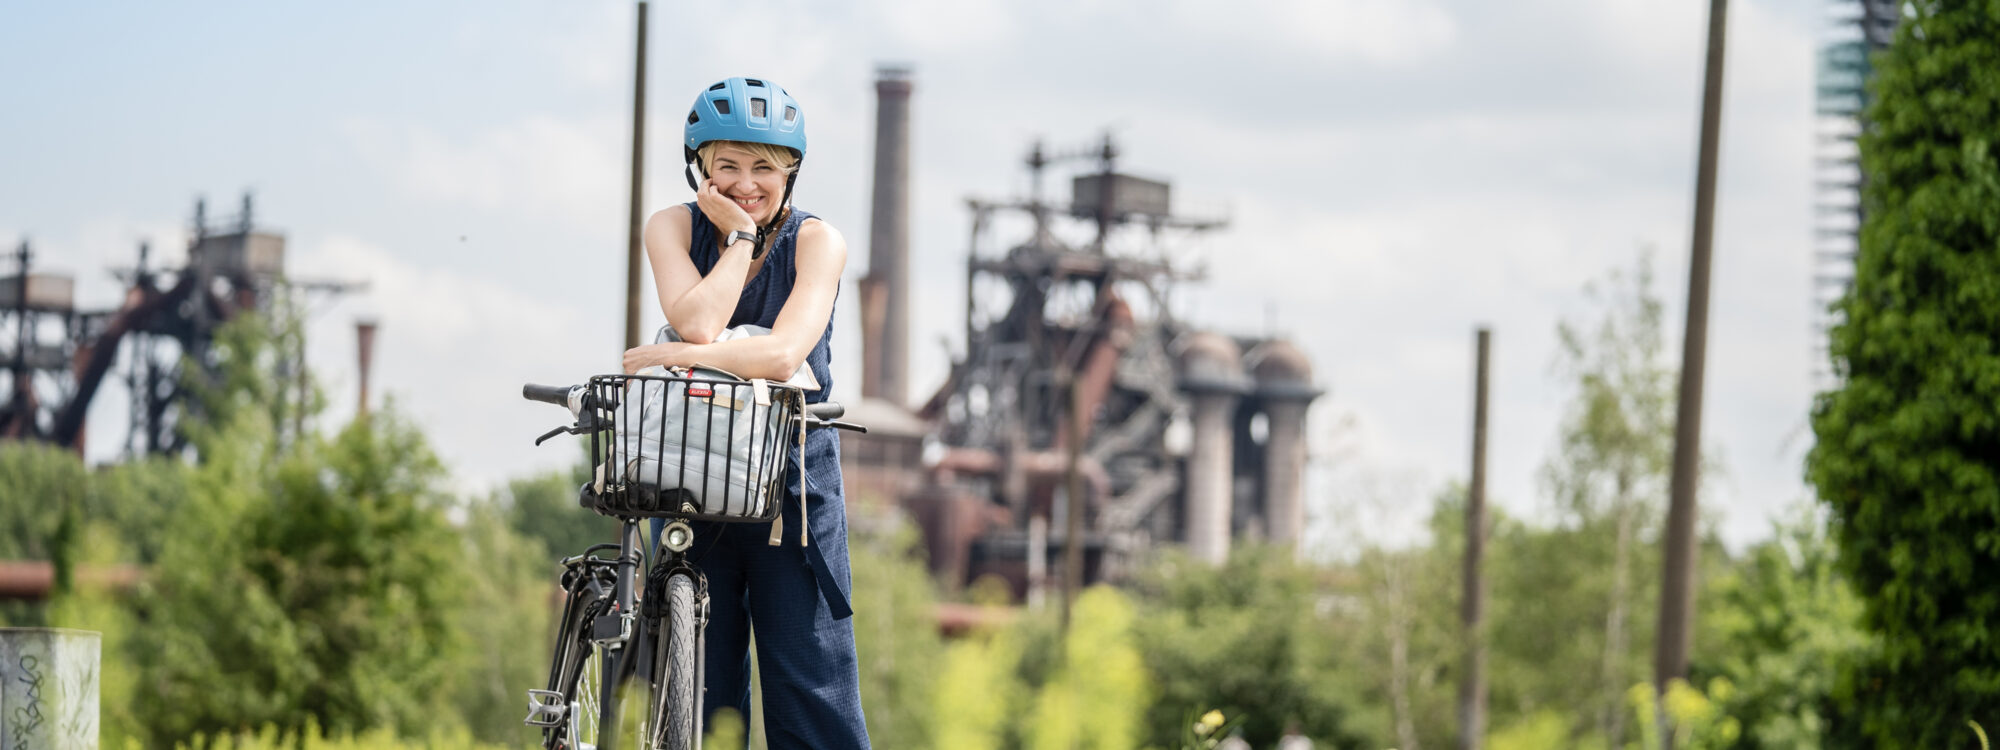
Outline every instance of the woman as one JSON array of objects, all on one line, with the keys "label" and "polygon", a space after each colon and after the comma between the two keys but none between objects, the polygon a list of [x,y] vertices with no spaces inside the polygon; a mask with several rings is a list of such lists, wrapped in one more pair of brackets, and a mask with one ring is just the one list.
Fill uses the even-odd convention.
[{"label": "woman", "polygon": [[[802,109],[784,90],[768,80],[738,77],[720,82],[700,92],[687,118],[684,149],[696,201],[654,213],[643,234],[663,311],[683,341],[642,346],[626,351],[623,367],[628,374],[649,366],[711,366],[748,378],[787,379],[805,362],[821,386],[807,401],[824,401],[831,386],[829,351],[832,313],[846,256],[846,243],[835,228],[788,203],[806,148]],[[775,535],[769,525],[713,523],[698,529],[691,557],[707,576],[711,610],[706,632],[706,714],[731,706],[748,720],[750,696],[748,642],[754,626],[762,683],[765,732],[771,748],[867,748],[868,744],[859,697],[857,664],[847,594],[849,579],[838,441],[830,429],[810,432],[803,451],[805,499],[798,497],[800,465],[793,461],[782,484],[787,495]],[[715,342],[724,328],[748,324],[767,326],[772,334]]]}]

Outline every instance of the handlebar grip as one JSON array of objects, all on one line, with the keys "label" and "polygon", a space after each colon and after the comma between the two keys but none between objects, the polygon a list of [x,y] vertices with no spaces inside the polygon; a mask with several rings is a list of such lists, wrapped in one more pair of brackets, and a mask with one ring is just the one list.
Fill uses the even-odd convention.
[{"label": "handlebar grip", "polygon": [[820,403],[807,405],[806,413],[812,417],[824,421],[836,420],[845,414],[844,407],[837,403],[829,401]]},{"label": "handlebar grip", "polygon": [[566,386],[550,386],[531,384],[525,384],[523,388],[523,397],[529,400],[567,407],[570,387]]}]

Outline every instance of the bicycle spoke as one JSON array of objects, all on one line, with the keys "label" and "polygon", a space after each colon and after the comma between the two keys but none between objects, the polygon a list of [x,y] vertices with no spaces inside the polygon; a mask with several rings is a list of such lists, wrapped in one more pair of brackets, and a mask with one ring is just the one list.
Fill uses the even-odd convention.
[{"label": "bicycle spoke", "polygon": [[577,687],[579,716],[576,721],[579,744],[586,743],[592,746],[602,744],[597,737],[602,704],[600,694],[602,679],[602,652],[593,649],[593,653],[587,657]]}]

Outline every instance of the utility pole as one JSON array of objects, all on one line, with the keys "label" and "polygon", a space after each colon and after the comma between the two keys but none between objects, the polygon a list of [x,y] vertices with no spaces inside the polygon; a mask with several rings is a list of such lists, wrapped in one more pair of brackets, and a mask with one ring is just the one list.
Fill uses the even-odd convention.
[{"label": "utility pole", "polygon": [[[1070,613],[1083,579],[1083,522],[1085,497],[1079,464],[1083,446],[1086,420],[1085,401],[1080,387],[1081,365],[1089,350],[1088,343],[1096,337],[1080,328],[1059,365],[1059,379],[1067,393],[1069,402],[1064,427],[1066,431],[1066,505],[1064,553],[1062,628],[1066,633],[1071,621]],[[1096,215],[1097,235],[1091,249],[1098,255],[1107,255],[1107,238],[1116,221],[1114,171],[1117,151],[1111,135],[1107,130],[1098,152],[1101,171]],[[1035,211],[1042,211],[1039,186],[1040,172],[1036,169]],[[1030,164],[1035,165],[1042,157],[1039,141],[1030,157]],[[1107,298],[1109,277],[1098,290],[1099,301]],[[1037,213],[1038,233],[1043,217]]]},{"label": "utility pole", "polygon": [[1462,623],[1467,645],[1464,680],[1459,685],[1459,749],[1477,750],[1483,746],[1487,693],[1485,677],[1486,654],[1483,622],[1486,588],[1481,569],[1486,533],[1485,494],[1489,367],[1491,330],[1481,326],[1476,333],[1476,362],[1472,465],[1465,520],[1466,543],[1463,578]]},{"label": "utility pole", "polygon": [[13,394],[9,402],[14,432],[13,437],[32,437],[35,432],[34,406],[32,392],[32,376],[27,363],[28,345],[31,335],[28,319],[29,288],[32,253],[28,241],[24,239],[15,254],[18,260],[18,285],[15,291],[15,317],[16,327],[12,367],[12,382]]},{"label": "utility pole", "polygon": [[647,1],[641,0],[637,5],[637,33],[630,184],[630,212],[628,230],[627,299],[624,348],[629,350],[640,345],[641,236],[644,218],[642,200],[643,183],[646,61]]},{"label": "utility pole", "polygon": [[1071,615],[1083,578],[1083,522],[1085,495],[1079,465],[1086,417],[1083,413],[1084,402],[1078,368],[1066,361],[1063,365],[1063,381],[1069,396],[1069,407],[1066,411],[1065,428],[1067,434],[1064,539],[1064,567],[1062,585],[1063,603],[1061,613],[1061,630],[1067,633],[1072,621]]},{"label": "utility pole", "polygon": [[[1667,525],[1655,667],[1655,695],[1664,695],[1669,680],[1686,678],[1691,648],[1696,548],[1695,531],[1707,322],[1725,46],[1726,0],[1711,0],[1708,30],[1688,299]],[[1664,712],[1655,711],[1664,730],[1667,721]],[[1671,738],[1673,733],[1662,731],[1662,738]]]}]

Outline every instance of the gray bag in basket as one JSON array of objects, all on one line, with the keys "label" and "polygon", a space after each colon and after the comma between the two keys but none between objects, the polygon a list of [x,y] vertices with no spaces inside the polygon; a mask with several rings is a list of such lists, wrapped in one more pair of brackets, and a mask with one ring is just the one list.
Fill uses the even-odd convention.
[{"label": "gray bag in basket", "polygon": [[[642,407],[616,411],[616,460],[626,464],[619,473],[625,481],[669,490],[678,488],[689,492],[701,513],[751,518],[767,513],[775,500],[768,492],[784,468],[780,458],[794,440],[774,400],[784,395],[772,393],[765,381],[746,381],[720,369],[698,366],[684,376],[721,382],[691,384],[696,392],[689,394],[690,383],[682,381],[628,380],[627,402]],[[784,385],[817,391],[819,385],[807,366],[803,364]],[[717,342],[771,333],[763,326],[741,326],[724,330]],[[655,343],[680,341],[670,324],[659,331]],[[637,374],[658,376],[671,374],[661,367],[649,367]]]}]

